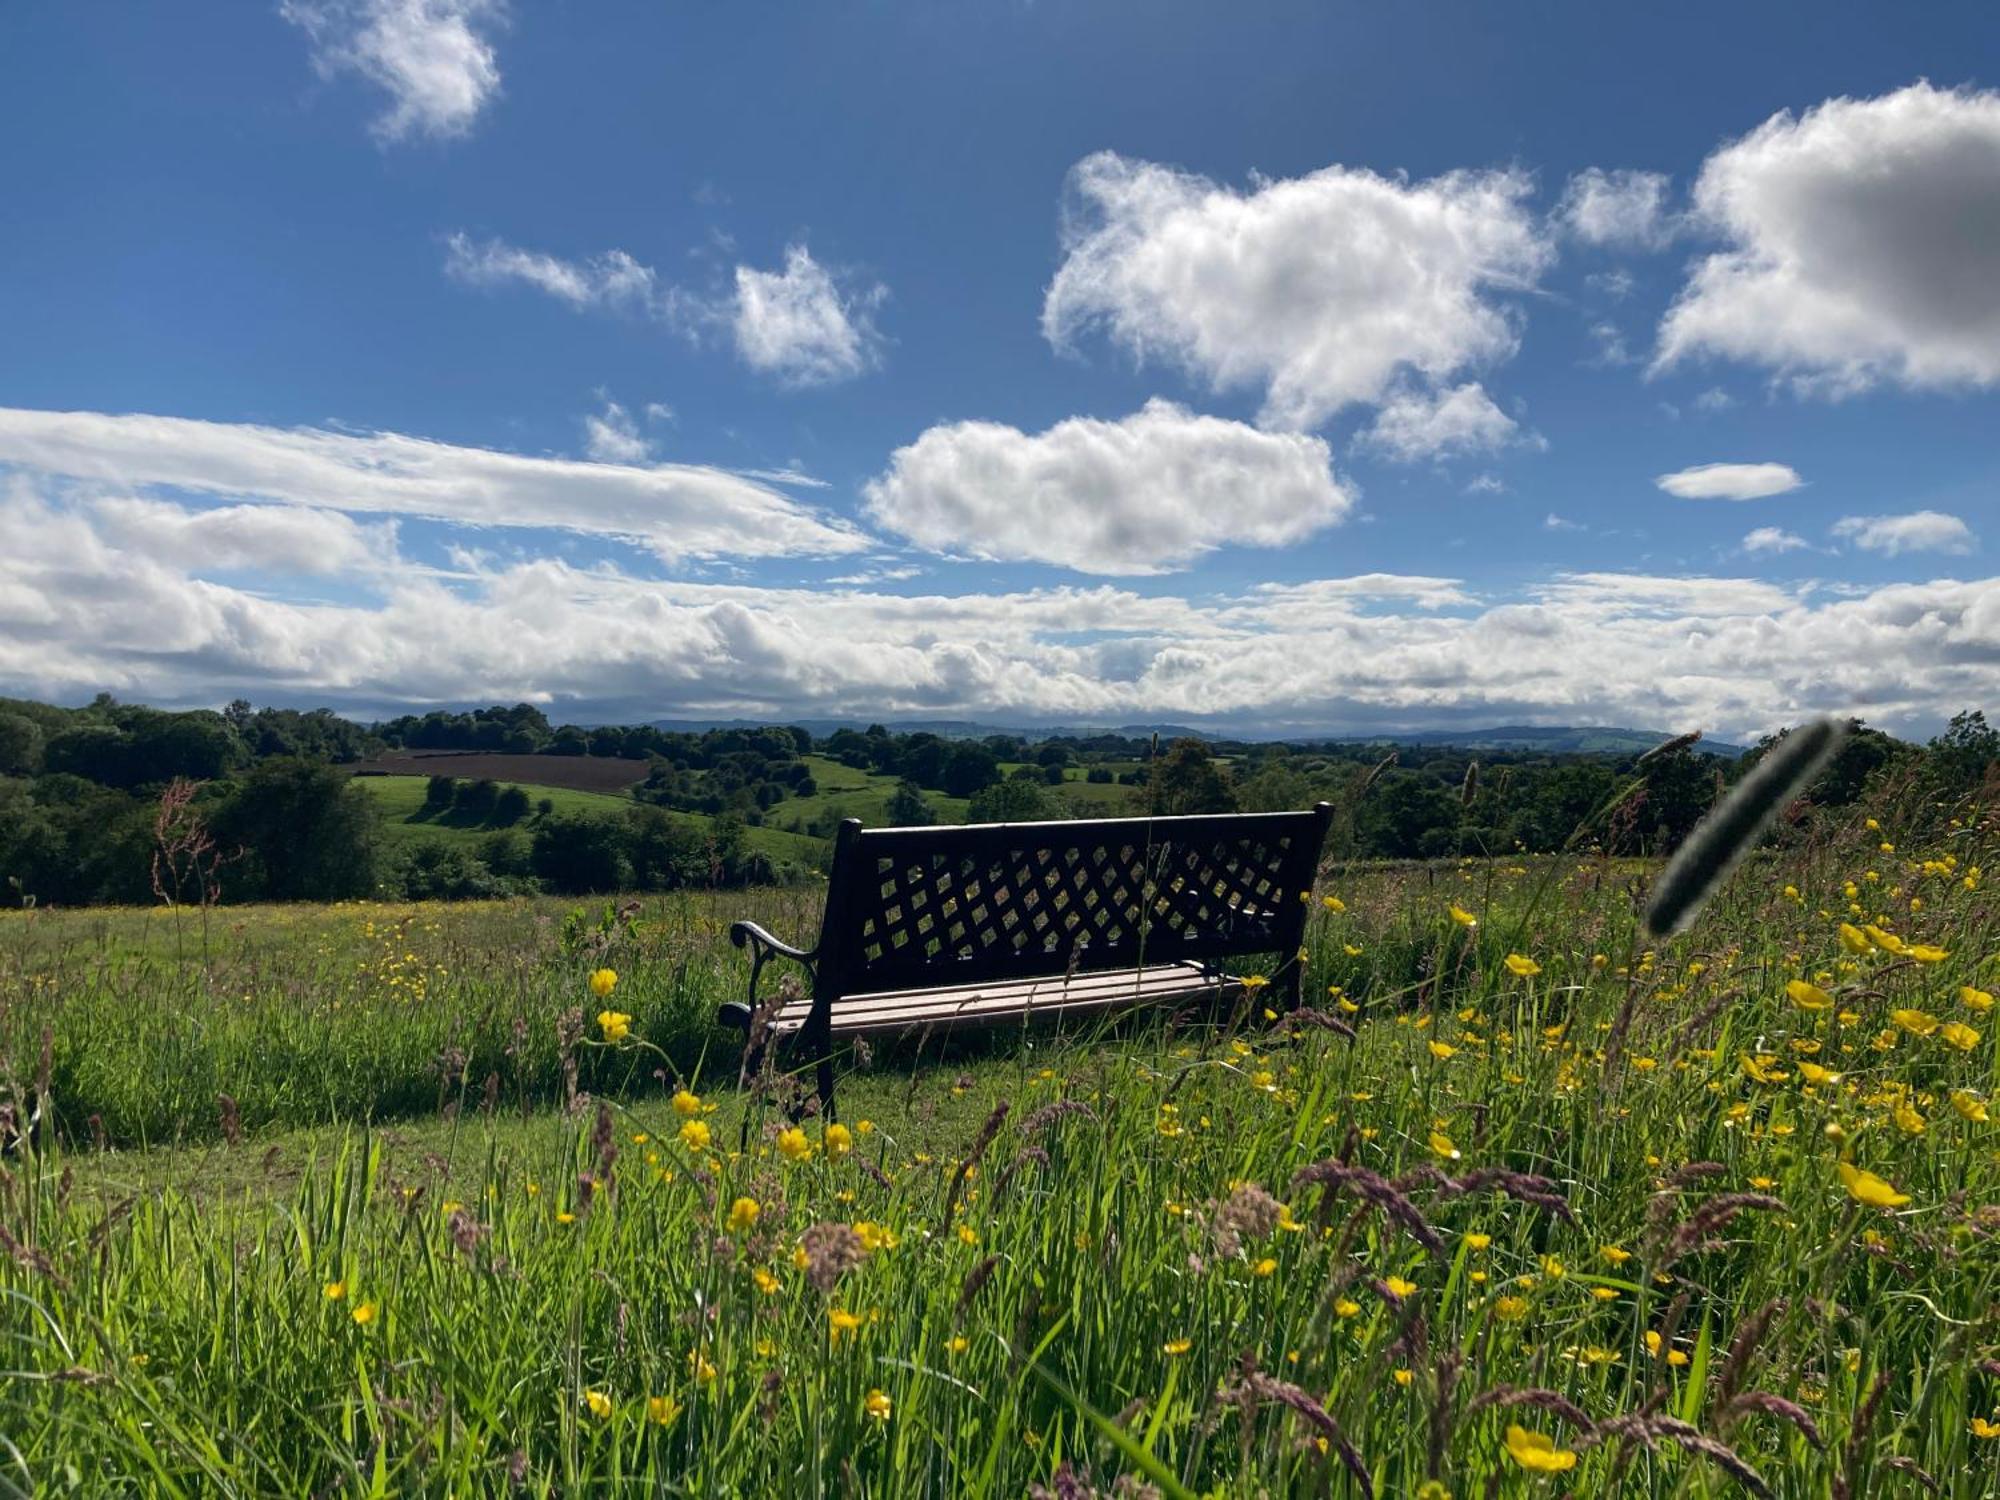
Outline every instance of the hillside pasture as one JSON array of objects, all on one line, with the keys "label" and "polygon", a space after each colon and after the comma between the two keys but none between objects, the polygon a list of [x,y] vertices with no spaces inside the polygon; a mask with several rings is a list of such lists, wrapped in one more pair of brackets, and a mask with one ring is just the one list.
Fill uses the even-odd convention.
[{"label": "hillside pasture", "polygon": [[498,782],[616,796],[646,778],[647,761],[608,756],[491,753],[449,750],[395,751],[354,763],[347,768],[356,777],[406,776],[425,777],[440,775],[461,779],[489,779]]}]

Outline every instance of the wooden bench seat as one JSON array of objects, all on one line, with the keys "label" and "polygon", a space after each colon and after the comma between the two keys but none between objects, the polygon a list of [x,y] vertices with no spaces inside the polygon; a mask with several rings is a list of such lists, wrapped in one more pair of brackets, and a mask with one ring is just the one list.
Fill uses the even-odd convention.
[{"label": "wooden bench seat", "polygon": [[[1322,803],[1312,811],[877,829],[846,820],[837,833],[819,942],[810,950],[790,945],[749,921],[731,926],[731,941],[751,954],[748,999],[723,1005],[719,1019],[752,1035],[745,1074],[758,1066],[766,1042],[815,1062],[822,1105],[832,1110],[832,1053],[836,1039],[1010,1023],[1232,996],[1242,988],[1221,961],[1268,954],[1277,995],[1297,1004],[1303,975],[1297,958],[1331,809]],[[803,965],[809,978],[807,994],[758,1017],[759,987],[765,963],[780,958]]]},{"label": "wooden bench seat", "polygon": [[[1008,980],[956,988],[899,990],[849,995],[834,1008],[829,1023],[832,1036],[897,1034],[924,1029],[941,1029],[1039,1017],[1070,1016],[1225,996],[1241,988],[1239,977],[1207,971],[1199,964],[1185,963],[1036,979]],[[807,998],[781,1007],[772,1020],[773,1035],[784,1036],[802,1030],[811,1018],[813,1002]]]}]

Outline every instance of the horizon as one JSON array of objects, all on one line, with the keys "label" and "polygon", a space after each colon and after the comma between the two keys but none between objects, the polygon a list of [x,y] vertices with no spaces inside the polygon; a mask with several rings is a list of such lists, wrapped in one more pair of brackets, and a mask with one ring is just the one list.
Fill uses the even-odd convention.
[{"label": "horizon", "polygon": [[1912,11],[1887,34],[1863,8],[1610,14],[1568,3],[1522,19],[1482,7],[1157,6],[1141,28],[1117,5],[781,7],[776,20],[618,3],[571,16],[493,0],[283,0],[244,9],[137,10],[93,1],[0,15],[0,95],[24,147],[0,168],[15,227],[0,247],[0,695],[328,708],[358,721],[524,700],[569,723],[963,720],[1019,730],[1163,723],[1255,741],[1648,726],[1739,744],[1826,712],[1922,741],[1957,711],[2000,705],[2000,581],[1991,567],[2000,353],[2000,14],[1963,4]]}]

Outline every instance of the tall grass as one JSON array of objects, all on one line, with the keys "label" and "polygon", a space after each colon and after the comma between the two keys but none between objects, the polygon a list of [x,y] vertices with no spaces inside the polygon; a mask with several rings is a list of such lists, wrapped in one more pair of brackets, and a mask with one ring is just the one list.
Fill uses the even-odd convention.
[{"label": "tall grass", "polygon": [[[1989,1106],[2000,1080],[1986,995],[1999,986],[1993,913],[1976,867],[1991,856],[1993,828],[1966,819],[1923,851],[1885,850],[1897,831],[1868,829],[1741,872],[1685,938],[1644,948],[1632,873],[1590,861],[1404,870],[1329,888],[1310,943],[1313,1010],[1354,1026],[1357,1039],[1253,1005],[1227,1021],[1010,1052],[966,1069],[844,1081],[845,1134],[711,1089],[687,1062],[684,1098],[653,1080],[710,993],[737,982],[699,906],[564,940],[555,908],[412,915],[392,945],[353,935],[361,912],[252,915],[204,972],[271,978],[284,999],[200,980],[199,1015],[144,1023],[221,1034],[184,1106],[209,1119],[219,1079],[274,1120],[323,1118],[368,1095],[304,1082],[350,1045],[418,1080],[441,1043],[489,1048],[527,1016],[555,1094],[554,1013],[587,1005],[587,970],[622,951],[616,1007],[636,1017],[629,1039],[577,1047],[604,1103],[519,1123],[478,1108],[478,1077],[427,1161],[353,1133],[287,1186],[126,1192],[115,1159],[27,1155],[0,1186],[1,1477],[26,1493],[572,1493],[623,1488],[698,1494],[1128,1494],[1633,1495],[1989,1493],[2000,1446],[2000,1166]],[[33,935],[12,972],[34,976],[70,1079],[103,1105],[137,1097],[79,1060],[118,1043],[116,997],[192,982],[111,920],[83,942]],[[358,954],[393,946],[447,972],[417,1000],[342,984]],[[286,1005],[306,1004],[291,1052],[273,1037]],[[748,1107],[752,1149],[729,1151]],[[19,1059],[34,1031],[9,1013]]]}]

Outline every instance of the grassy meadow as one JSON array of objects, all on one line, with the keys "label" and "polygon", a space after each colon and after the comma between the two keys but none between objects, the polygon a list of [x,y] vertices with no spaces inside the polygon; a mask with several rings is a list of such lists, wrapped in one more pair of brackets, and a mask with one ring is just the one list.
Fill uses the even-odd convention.
[{"label": "grassy meadow", "polygon": [[771,1096],[736,1089],[737,1052],[711,1015],[746,979],[725,925],[740,915],[809,939],[814,889],[591,902],[0,914],[0,1041],[17,1107],[42,1094],[52,1126],[0,1178],[0,1488],[98,1494],[1386,1495],[1994,1495],[2000,1458],[2000,1064],[1993,1037],[2000,945],[1987,886],[1996,828],[1970,816],[1923,840],[1856,816],[1805,845],[1746,865],[1686,936],[1649,946],[1637,934],[1644,867],[1583,857],[1332,871],[1317,890],[1305,962],[1309,1010],[1284,1017],[1256,996],[1229,1015],[1154,1016],[1089,1032],[1010,1031],[949,1047],[925,1038],[844,1061],[838,1122],[790,1124]]}]

